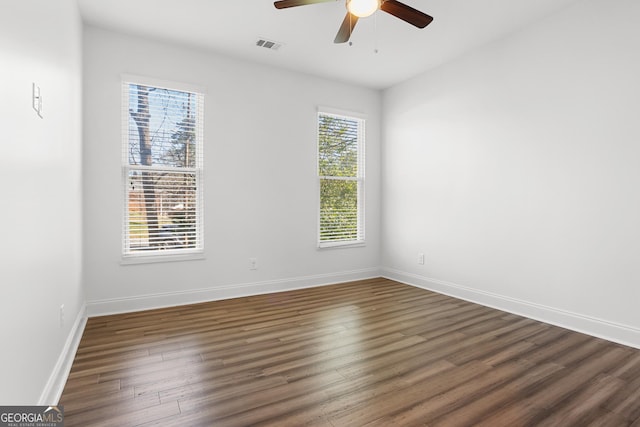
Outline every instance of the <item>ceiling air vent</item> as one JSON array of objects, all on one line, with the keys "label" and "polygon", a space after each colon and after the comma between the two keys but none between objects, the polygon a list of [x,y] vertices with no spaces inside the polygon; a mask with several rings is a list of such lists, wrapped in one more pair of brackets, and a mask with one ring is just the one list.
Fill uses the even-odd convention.
[{"label": "ceiling air vent", "polygon": [[256,46],[265,48],[267,49],[276,51],[280,49],[283,45],[284,44],[275,41],[269,40],[265,38],[261,38],[256,41]]}]

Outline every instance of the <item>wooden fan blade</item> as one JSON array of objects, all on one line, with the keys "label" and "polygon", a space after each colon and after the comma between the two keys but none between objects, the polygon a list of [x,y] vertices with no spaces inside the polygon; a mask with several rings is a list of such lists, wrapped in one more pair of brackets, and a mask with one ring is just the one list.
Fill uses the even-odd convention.
[{"label": "wooden fan blade", "polygon": [[433,21],[433,17],[426,14],[407,5],[396,0],[383,0],[380,9],[402,20],[419,28],[423,28]]},{"label": "wooden fan blade", "polygon": [[353,15],[348,12],[345,17],[337,34],[334,40],[334,43],[344,43],[348,41],[358,20],[357,16]]},{"label": "wooden fan blade", "polygon": [[308,5],[313,4],[326,2],[335,1],[336,0],[280,0],[274,2],[274,6],[278,9],[282,9],[292,7]]}]

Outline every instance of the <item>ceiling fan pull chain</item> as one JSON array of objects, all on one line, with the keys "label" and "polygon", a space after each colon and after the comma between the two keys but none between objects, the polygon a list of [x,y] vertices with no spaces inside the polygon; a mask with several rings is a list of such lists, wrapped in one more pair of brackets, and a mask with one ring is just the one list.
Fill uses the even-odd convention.
[{"label": "ceiling fan pull chain", "polygon": [[378,32],[377,27],[378,29],[377,22],[378,13],[376,12],[374,15],[374,53],[376,54],[379,52],[378,47]]},{"label": "ceiling fan pull chain", "polygon": [[[353,21],[353,15],[350,13],[348,13],[349,18],[350,22],[349,31],[349,39],[351,38],[351,34],[352,36],[354,26]],[[350,39],[348,44],[350,46],[354,45]]]}]

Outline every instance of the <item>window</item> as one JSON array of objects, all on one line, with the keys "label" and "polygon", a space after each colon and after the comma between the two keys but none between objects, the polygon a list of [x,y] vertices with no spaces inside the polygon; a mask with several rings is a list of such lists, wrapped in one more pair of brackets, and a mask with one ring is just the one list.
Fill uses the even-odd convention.
[{"label": "window", "polygon": [[325,112],[318,112],[318,166],[320,209],[319,216],[319,247],[332,247],[364,243],[365,236],[364,223],[364,119]]},{"label": "window", "polygon": [[123,259],[149,259],[154,256],[181,255],[203,253],[203,194],[202,183],[203,161],[203,115],[204,95],[198,92],[178,90],[138,81],[124,81],[123,86],[123,162],[124,196]]}]

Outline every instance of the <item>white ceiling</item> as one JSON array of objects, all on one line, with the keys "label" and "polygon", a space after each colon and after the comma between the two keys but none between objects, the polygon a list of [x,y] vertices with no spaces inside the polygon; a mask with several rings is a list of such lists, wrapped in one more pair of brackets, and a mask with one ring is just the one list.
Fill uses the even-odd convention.
[{"label": "white ceiling", "polygon": [[[405,3],[434,17],[433,23],[423,29],[418,29],[386,13],[379,11],[371,17],[359,20],[351,40],[354,45],[332,43],[346,12],[344,0],[279,10],[275,9],[272,0],[78,0],[83,19],[88,24],[118,31],[206,49],[240,58],[379,89],[388,87],[452,59],[473,48],[499,38],[524,26],[530,25],[577,0],[404,0]],[[255,42],[262,37],[285,44],[278,52],[257,47]]]}]

